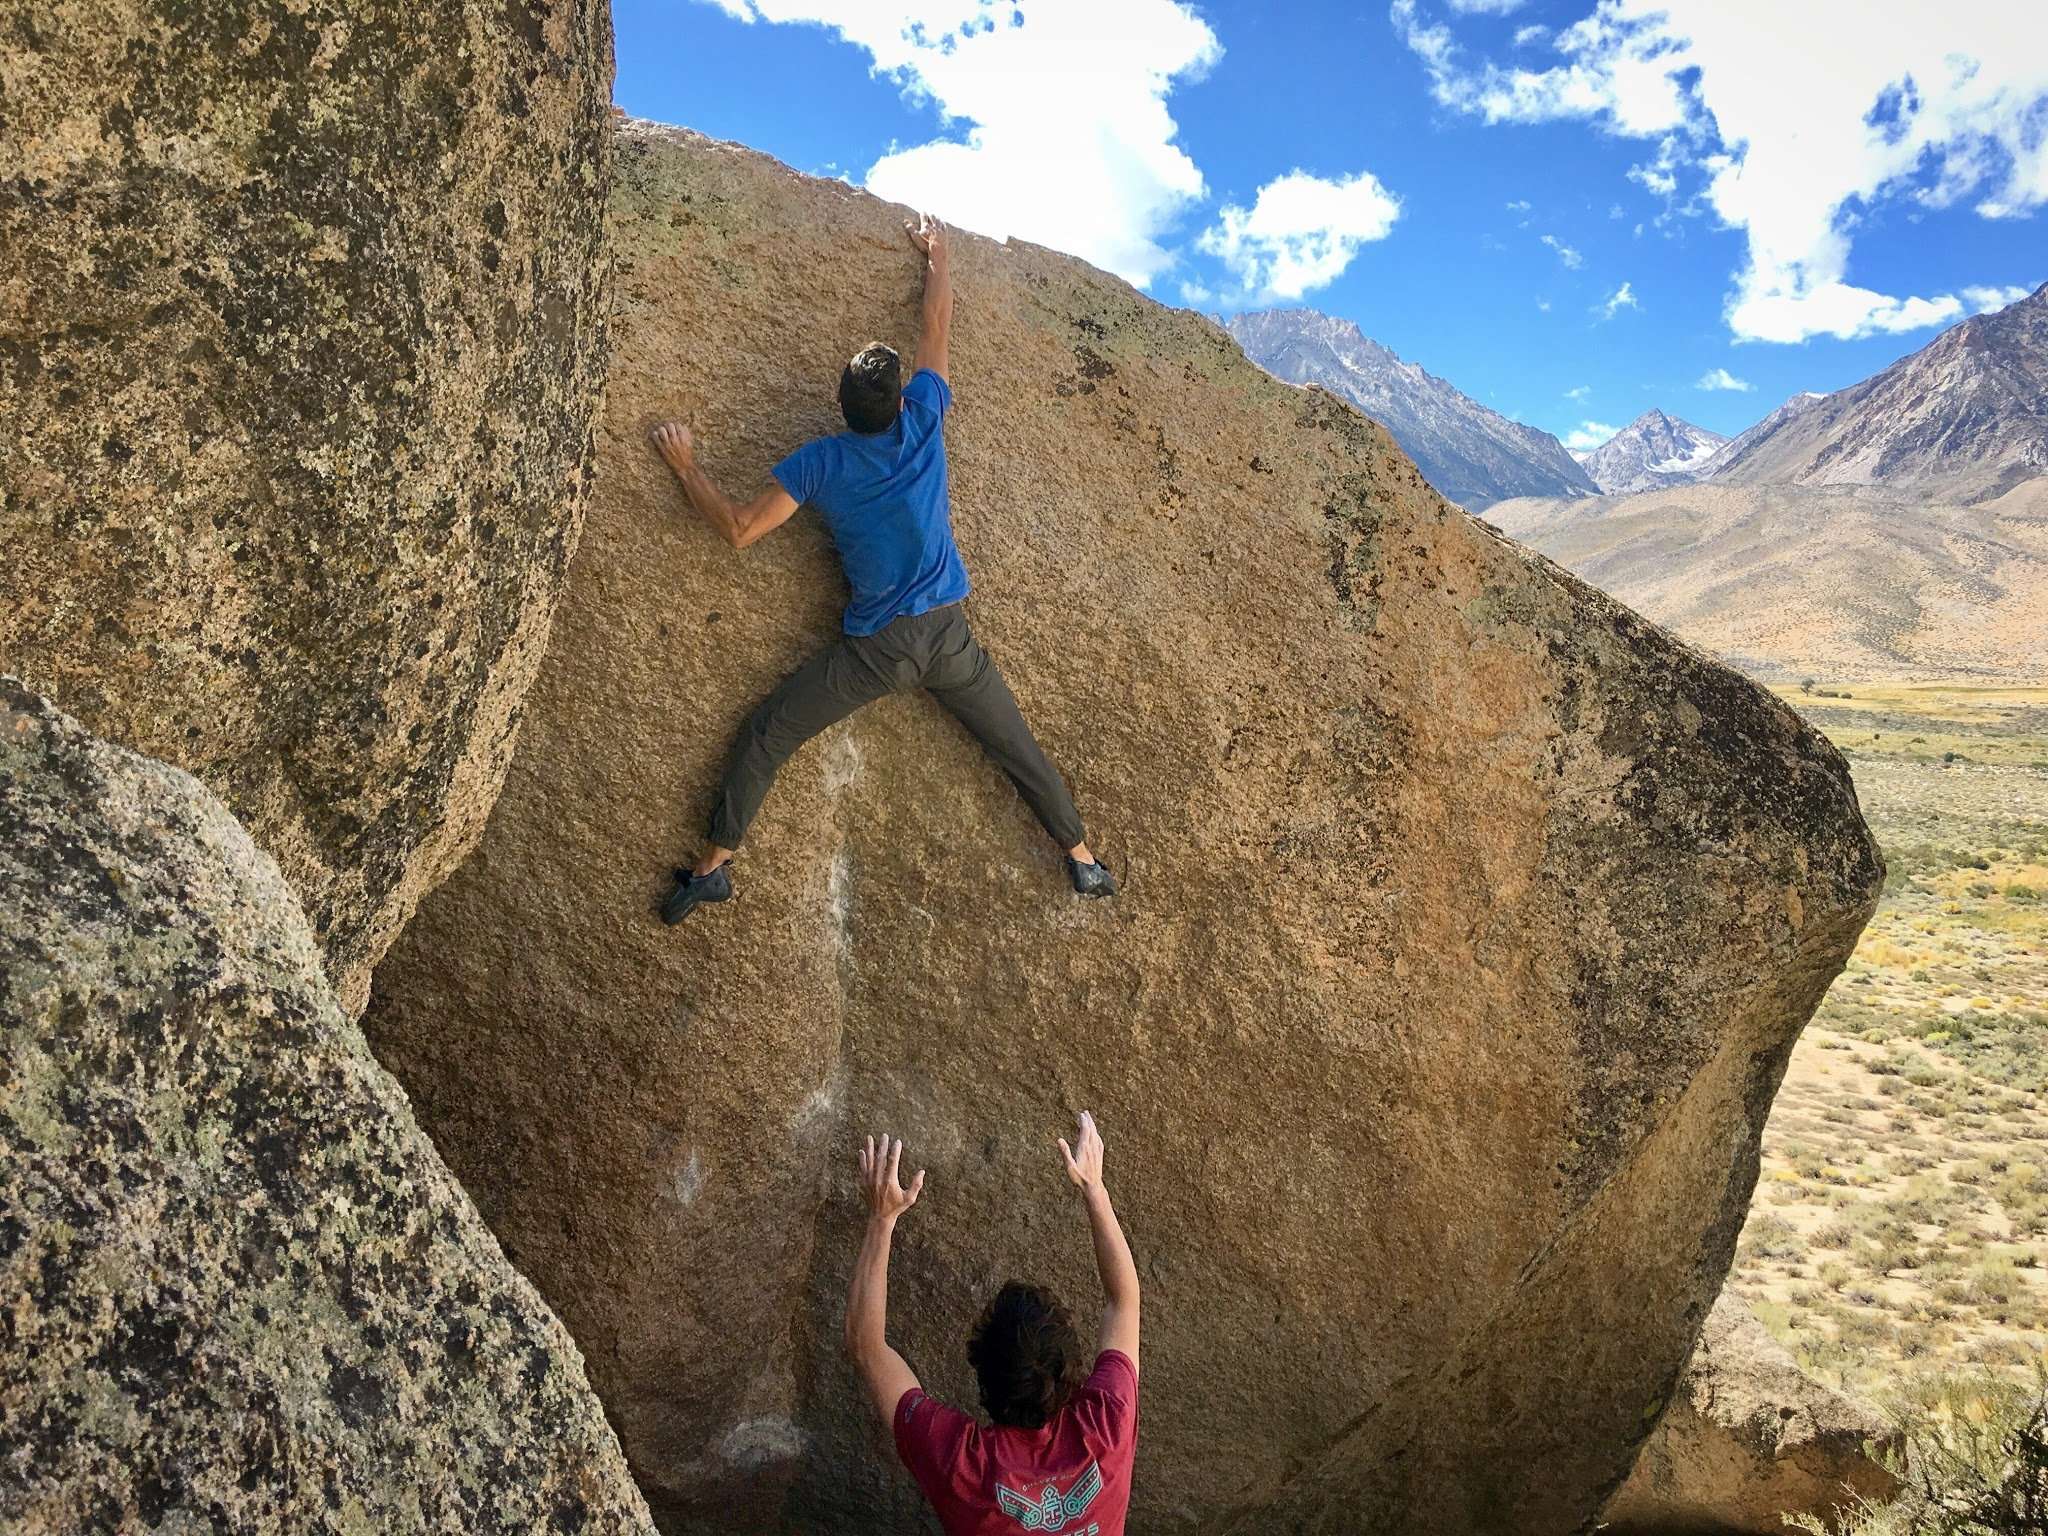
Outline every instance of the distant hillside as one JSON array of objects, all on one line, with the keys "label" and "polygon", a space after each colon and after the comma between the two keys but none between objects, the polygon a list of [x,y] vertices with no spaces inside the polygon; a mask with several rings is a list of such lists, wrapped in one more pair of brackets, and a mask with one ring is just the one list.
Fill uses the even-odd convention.
[{"label": "distant hillside", "polygon": [[1516,500],[1489,509],[1487,520],[1699,646],[1760,677],[1789,680],[1809,675],[2048,677],[2048,477],[1977,505],[1963,507],[1870,488],[1730,485],[1718,481],[1601,500]]},{"label": "distant hillside", "polygon": [[1592,452],[1575,457],[1604,494],[1620,495],[1694,481],[1730,439],[1652,408]]},{"label": "distant hillside", "polygon": [[1304,308],[1240,314],[1225,326],[1255,363],[1290,383],[1316,383],[1348,399],[1387,428],[1433,486],[1447,498],[1475,511],[1516,496],[1593,496],[1599,488],[1553,435],[1501,416],[1363,334],[1355,324]]},{"label": "distant hillside", "polygon": [[1774,433],[1794,416],[1828,397],[1822,392],[1805,391],[1794,395],[1769,414],[1725,443],[1699,470],[1696,479],[1712,479],[1725,467],[1735,463],[1746,456],[1751,448]]},{"label": "distant hillside", "polygon": [[1866,484],[1927,493],[1960,504],[1995,496],[2030,478],[2048,474],[2048,283],[2028,298],[1996,313],[1976,316],[1945,331],[1929,345],[1859,384],[1824,396],[1800,396],[1734,441],[1705,468],[1713,481],[1734,484]]}]

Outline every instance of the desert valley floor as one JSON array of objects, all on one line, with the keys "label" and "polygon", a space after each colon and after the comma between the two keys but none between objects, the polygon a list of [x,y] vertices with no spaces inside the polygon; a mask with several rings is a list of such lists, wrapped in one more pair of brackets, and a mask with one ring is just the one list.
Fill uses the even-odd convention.
[{"label": "desert valley floor", "polygon": [[1926,1398],[1959,1368],[2023,1374],[2041,1359],[2048,1340],[2048,688],[1907,686],[1820,682],[1779,691],[1843,751],[1890,867],[1883,900],[1849,964],[1801,1039],[1763,1140],[1763,1170],[1730,1283],[1807,1368],[1824,1379],[1880,1397]]}]

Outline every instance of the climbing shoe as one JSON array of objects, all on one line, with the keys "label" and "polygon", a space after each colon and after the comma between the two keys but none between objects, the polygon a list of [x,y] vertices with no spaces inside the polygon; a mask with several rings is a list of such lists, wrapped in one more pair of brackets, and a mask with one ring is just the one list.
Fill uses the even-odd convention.
[{"label": "climbing shoe", "polygon": [[1099,862],[1081,862],[1068,855],[1065,860],[1072,885],[1076,893],[1084,897],[1095,898],[1111,897],[1117,895],[1117,886],[1109,870]]},{"label": "climbing shoe", "polygon": [[732,898],[733,890],[728,864],[722,864],[708,874],[699,877],[685,867],[674,870],[675,886],[663,902],[660,911],[663,922],[672,926],[679,923],[700,904],[722,902]]}]

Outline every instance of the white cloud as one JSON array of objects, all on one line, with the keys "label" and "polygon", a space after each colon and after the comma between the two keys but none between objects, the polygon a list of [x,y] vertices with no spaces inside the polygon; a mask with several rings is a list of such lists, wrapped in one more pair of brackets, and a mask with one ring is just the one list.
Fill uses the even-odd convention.
[{"label": "white cloud", "polygon": [[1583,257],[1581,253],[1552,234],[1547,233],[1539,237],[1542,243],[1556,251],[1566,268],[1577,269],[1583,265]]},{"label": "white cloud", "polygon": [[1198,281],[1186,280],[1179,284],[1180,295],[1186,304],[1198,307],[1212,302],[1215,297],[1214,291]]},{"label": "white cloud", "polygon": [[1546,25],[1532,24],[1519,27],[1513,35],[1513,43],[1518,48],[1531,46],[1544,41],[1550,36],[1550,30]]},{"label": "white cloud", "polygon": [[1521,8],[1527,0],[1446,0],[1451,9],[1459,13],[1504,15]]},{"label": "white cloud", "polygon": [[1367,171],[1333,181],[1296,170],[1263,185],[1249,211],[1237,205],[1223,206],[1217,223],[1200,236],[1198,248],[1223,260],[1246,290],[1263,298],[1293,299],[1335,280],[1353,260],[1360,245],[1386,237],[1400,213],[1400,201]]},{"label": "white cloud", "polygon": [[896,81],[912,100],[932,104],[956,136],[889,152],[868,169],[864,185],[885,198],[932,210],[956,224],[1002,239],[1014,235],[1079,255],[1143,286],[1175,261],[1160,241],[1178,215],[1207,193],[1202,173],[1179,145],[1166,98],[1176,84],[1198,77],[1221,56],[1221,47],[1209,26],[1179,0],[1020,0],[996,8],[984,0],[706,0],[737,16],[771,22],[819,24],[868,52],[875,72]]},{"label": "white cloud", "polygon": [[1603,319],[1611,319],[1622,308],[1640,308],[1639,302],[1632,292],[1632,282],[1624,281],[1616,291],[1600,304],[1594,307]]},{"label": "white cloud", "polygon": [[1601,0],[1591,15],[1555,34],[1561,65],[1536,71],[1484,61],[1468,66],[1448,26],[1424,20],[1416,0],[1391,0],[1394,25],[1428,69],[1437,101],[1495,123],[1586,119],[1617,135],[1660,140],[1659,161],[1630,173],[1661,196],[1675,193],[1680,172],[1700,175],[1706,205],[1747,239],[1747,259],[1727,304],[1729,327],[1739,339],[1790,342],[1821,334],[1850,337],[1943,324],[1964,309],[1957,295],[1898,298],[1847,281],[1853,236],[1865,210],[1897,197],[1938,208],[1972,197],[1983,217],[2012,217],[2048,203],[2048,44],[2038,0],[1800,0]]},{"label": "white cloud", "polygon": [[1527,199],[1517,199],[1504,204],[1506,210],[1513,212],[1528,212],[1532,206]]},{"label": "white cloud", "polygon": [[1582,401],[1589,397],[1591,390],[1590,386],[1579,386],[1565,391],[1565,398],[1575,401]]},{"label": "white cloud", "polygon": [[2002,309],[2027,297],[2034,291],[2034,287],[2022,286],[1966,286],[1960,290],[1962,298],[1974,313],[1985,313]]},{"label": "white cloud", "polygon": [[1547,313],[1551,311],[1551,302],[1545,298],[1538,298],[1536,301],[1536,306],[1540,312]]},{"label": "white cloud", "polygon": [[1704,374],[1697,383],[1696,388],[1709,391],[1750,392],[1754,387],[1751,383],[1735,376],[1723,367],[1717,367]]},{"label": "white cloud", "polygon": [[[1392,0],[1391,17],[1398,32],[1430,69],[1433,93],[1442,104],[1482,116],[1489,122],[1547,120],[1608,114],[1619,131],[1644,135],[1667,132],[1685,121],[1682,91],[1659,60],[1664,49],[1656,38],[1643,39],[1608,14],[1619,4],[1648,6],[1650,0],[1603,0],[1594,15],[1559,31],[1553,41],[1571,62],[1541,71],[1485,65],[1475,72],[1458,64],[1459,49],[1447,25],[1423,23],[1416,0]],[[1673,4],[1708,3],[1712,0],[1673,0]]]},{"label": "white cloud", "polygon": [[1593,421],[1585,421],[1562,438],[1563,445],[1571,452],[1583,453],[1599,447],[1616,435],[1620,428]]},{"label": "white cloud", "polygon": [[1651,163],[1632,165],[1626,173],[1628,178],[1669,203],[1676,192],[1678,183],[1677,172],[1684,163],[1684,152],[1677,136],[1667,134],[1660,142],[1657,155]]}]

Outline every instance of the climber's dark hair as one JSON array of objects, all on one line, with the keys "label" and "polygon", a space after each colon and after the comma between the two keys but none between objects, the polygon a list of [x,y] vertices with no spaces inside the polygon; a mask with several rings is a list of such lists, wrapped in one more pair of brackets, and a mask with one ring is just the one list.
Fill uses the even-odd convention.
[{"label": "climber's dark hair", "polygon": [[878,342],[867,345],[849,361],[842,373],[838,399],[846,422],[854,432],[871,435],[886,431],[898,418],[901,395],[901,362],[896,350]]},{"label": "climber's dark hair", "polygon": [[969,1339],[967,1353],[978,1380],[982,1405],[995,1424],[1030,1429],[1042,1428],[1065,1403],[1078,1383],[1082,1361],[1080,1344],[1067,1311],[1054,1293],[1042,1287],[1015,1280],[1005,1283],[985,1307]]}]

